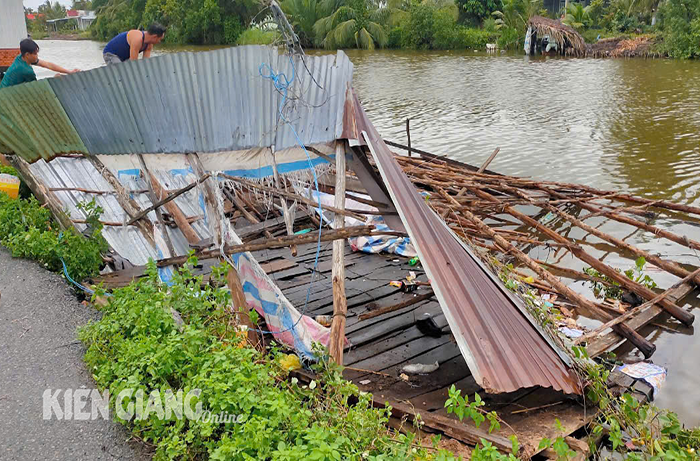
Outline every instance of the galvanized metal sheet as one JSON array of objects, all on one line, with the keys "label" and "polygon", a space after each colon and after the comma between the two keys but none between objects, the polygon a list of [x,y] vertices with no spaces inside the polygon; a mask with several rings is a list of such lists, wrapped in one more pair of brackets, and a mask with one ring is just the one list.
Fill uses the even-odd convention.
[{"label": "galvanized metal sheet", "polygon": [[[330,142],[340,137],[343,126],[343,114],[346,90],[352,78],[352,63],[341,50],[335,55],[291,59],[286,55],[279,55],[275,47],[245,46],[198,53],[173,53],[144,60],[132,61],[50,80],[51,85],[91,154],[220,152],[267,146],[279,150],[297,145],[296,131],[301,141],[306,144]],[[286,100],[280,87],[282,82],[289,83]],[[289,122],[285,123],[278,112],[283,101],[282,112]],[[269,78],[284,75],[277,80],[278,86]]]},{"label": "galvanized metal sheet", "polygon": [[480,265],[476,256],[463,246],[445,224],[428,206],[394,159],[392,154],[356,100],[358,125],[366,127],[366,140],[394,203],[418,252],[460,350],[477,382],[488,392],[511,392],[521,388],[541,386],[569,393],[581,393],[576,375],[562,360],[554,349],[530,322],[515,303]]},{"label": "galvanized metal sheet", "polygon": [[41,158],[50,159],[58,154],[75,153],[87,153],[86,148],[47,81],[44,80],[0,89],[0,150],[4,153],[14,153],[31,163]]}]

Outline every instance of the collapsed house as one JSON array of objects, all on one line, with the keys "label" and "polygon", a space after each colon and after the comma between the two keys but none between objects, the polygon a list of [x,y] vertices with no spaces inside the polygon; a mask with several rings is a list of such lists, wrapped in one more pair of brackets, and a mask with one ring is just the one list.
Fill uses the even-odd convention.
[{"label": "collapsed house", "polygon": [[525,53],[529,55],[553,55],[584,56],[586,53],[586,44],[582,36],[573,28],[564,24],[560,21],[540,16],[532,16],[529,20],[524,45]]},{"label": "collapsed house", "polygon": [[[224,260],[236,271],[247,306],[262,315],[266,331],[304,357],[313,357],[313,341],[342,349],[346,377],[374,395],[378,406],[389,402],[398,417],[419,414],[426,427],[472,445],[482,437],[505,451],[511,446],[506,434],[493,434],[448,416],[443,407],[451,384],[468,394],[486,391],[489,408],[503,410],[528,454],[535,453],[540,437],[553,435],[555,417],[569,434],[584,426],[593,416],[577,399],[583,388],[562,340],[542,325],[521,297],[507,288],[490,262],[492,254],[506,254],[532,271],[517,280],[553,297],[546,298],[563,313],[580,309],[607,324],[628,314],[576,294],[558,279],[566,269],[528,257],[531,248],[541,246],[568,251],[649,301],[635,313],[589,337],[592,357],[627,339],[649,356],[655,347],[635,331],[667,312],[689,325],[693,316],[675,304],[692,292],[700,277],[650,254],[647,259],[685,280],[662,298],[615,277],[617,271],[592,257],[576,243],[547,227],[554,220],[568,221],[603,239],[597,231],[566,212],[576,205],[699,249],[700,244],[628,217],[653,207],[700,215],[699,209],[578,186],[506,177],[423,152],[419,158],[396,156],[374,128],[352,87],[353,65],[344,53],[310,57],[298,52],[286,54],[273,47],[249,46],[197,53],[176,53],[8,88],[0,92],[0,148],[62,225],[84,231],[87,217],[77,204],[94,199],[103,209],[104,235],[111,248],[105,273],[93,281],[109,288],[122,286],[143,275],[147,260],[154,259],[164,283],[192,249],[198,253],[202,275]],[[405,373],[409,365],[426,367],[410,377]]]}]

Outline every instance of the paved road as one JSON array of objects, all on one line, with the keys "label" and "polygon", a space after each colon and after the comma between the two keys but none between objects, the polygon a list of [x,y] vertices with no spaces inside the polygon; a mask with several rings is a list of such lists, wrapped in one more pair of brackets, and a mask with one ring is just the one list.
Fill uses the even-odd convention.
[{"label": "paved road", "polygon": [[82,360],[84,348],[77,338],[76,328],[97,316],[96,311],[80,303],[61,277],[45,270],[34,262],[12,258],[5,248],[0,247],[0,460],[143,460],[150,459],[148,451],[142,444],[129,439],[129,432],[118,423],[102,419],[83,421],[43,420],[42,394],[47,389],[77,389],[81,387],[92,389],[95,385]]}]

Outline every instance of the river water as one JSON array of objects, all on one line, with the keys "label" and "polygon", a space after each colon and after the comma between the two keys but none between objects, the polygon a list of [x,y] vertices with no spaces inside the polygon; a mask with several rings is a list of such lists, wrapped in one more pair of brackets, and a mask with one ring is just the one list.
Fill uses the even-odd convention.
[{"label": "river water", "polygon": [[[406,143],[405,120],[410,117],[412,146],[479,166],[499,146],[500,152],[489,168],[502,173],[626,190],[637,195],[700,206],[700,61],[621,59],[615,60],[532,58],[520,55],[490,55],[480,52],[349,51],[349,55],[355,66],[354,85],[371,120],[386,139]],[[658,346],[652,361],[669,369],[669,376],[656,401],[657,405],[675,410],[686,424],[700,425],[700,388],[697,384],[700,337],[693,335],[693,330],[668,321],[665,329],[651,328],[646,336]],[[89,69],[102,65],[101,43],[86,41],[39,41],[41,58],[69,68]],[[688,249],[640,232],[630,234],[631,228],[607,224],[603,230],[639,247],[682,263],[700,265],[700,256]],[[653,223],[660,227],[673,227],[673,231],[700,241],[700,227],[661,217]],[[650,269],[649,273],[664,289],[678,280]],[[626,269],[630,261],[613,254],[605,257],[608,264]],[[204,48],[161,48],[155,53],[202,50]],[[37,69],[40,78],[53,75],[43,69]],[[700,311],[698,303],[693,302],[696,316]]]}]

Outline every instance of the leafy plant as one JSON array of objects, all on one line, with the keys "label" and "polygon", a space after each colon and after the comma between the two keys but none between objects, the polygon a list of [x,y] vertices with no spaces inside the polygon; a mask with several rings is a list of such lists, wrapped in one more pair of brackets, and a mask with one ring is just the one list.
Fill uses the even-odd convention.
[{"label": "leafy plant", "polygon": [[566,12],[565,18],[562,22],[567,25],[568,25],[577,30],[580,30],[591,24],[591,18],[589,14],[589,10],[580,3],[569,3]]},{"label": "leafy plant", "polygon": [[320,19],[315,23],[313,28],[316,36],[317,43],[327,49],[333,49],[347,47],[354,47],[367,49],[382,48],[388,44],[388,37],[383,25],[387,22],[390,12],[385,7],[376,7],[367,0],[348,0],[327,16]]},{"label": "leafy plant", "polygon": [[9,249],[14,257],[23,257],[36,260],[50,270],[58,272],[63,272],[63,260],[70,276],[75,280],[81,281],[98,273],[103,264],[102,253],[107,252],[108,246],[101,234],[102,226],[99,222],[99,214],[103,211],[93,202],[80,204],[88,214],[88,220],[92,229],[88,237],[80,235],[73,227],[62,232],[52,221],[50,212],[41,206],[35,198],[12,200],[5,193],[0,193],[0,242]]},{"label": "leafy plant", "polygon": [[[360,392],[355,385],[343,379],[339,367],[326,360],[326,350],[316,346],[315,351],[321,361],[311,366],[320,379],[306,384],[290,376],[280,365],[280,356],[285,352],[273,343],[266,354],[246,346],[245,337],[232,322],[230,293],[218,287],[225,283],[227,266],[216,267],[212,275],[213,284],[202,286],[202,279],[190,270],[198,261],[192,256],[187,264],[174,274],[169,287],[159,281],[155,264],[149,262],[146,277],[112,293],[99,321],[92,322],[80,330],[79,337],[87,346],[85,359],[99,387],[110,391],[112,409],[119,392],[125,388],[140,389],[147,395],[154,391],[202,389],[198,400],[206,411],[238,415],[236,423],[215,424],[196,420],[159,419],[154,413],[143,420],[119,421],[129,427],[133,433],[156,447],[155,459],[261,459],[280,460],[303,459],[428,459],[427,450],[416,443],[414,436],[391,432],[386,425],[390,410],[374,408],[371,394]],[[172,310],[178,311],[185,323],[179,328],[173,319]],[[438,449],[436,459],[451,459],[448,452]]]},{"label": "leafy plant", "polygon": [[[595,296],[599,298],[605,298],[620,299],[624,292],[620,285],[616,281],[592,268],[584,268],[585,273],[599,280],[591,280],[590,283]],[[648,275],[644,273],[644,268],[646,264],[645,258],[639,257],[635,262],[635,266],[629,269],[624,271],[624,275],[631,280],[644,286],[650,289],[655,289],[657,285],[653,279]],[[616,271],[621,272],[618,268]]]}]

